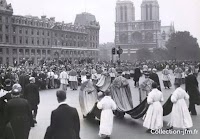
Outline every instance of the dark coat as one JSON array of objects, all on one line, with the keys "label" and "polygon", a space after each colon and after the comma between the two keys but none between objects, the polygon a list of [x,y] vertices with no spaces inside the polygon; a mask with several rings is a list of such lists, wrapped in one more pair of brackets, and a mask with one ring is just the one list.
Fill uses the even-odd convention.
[{"label": "dark coat", "polygon": [[28,83],[29,85],[29,75],[23,74],[22,73],[19,77],[19,84],[21,85],[22,89],[22,95],[24,92],[25,87]]},{"label": "dark coat", "polygon": [[198,82],[195,76],[191,74],[192,75],[188,75],[185,79],[185,87],[186,93],[187,91],[190,97],[190,101],[193,101],[195,104],[200,103],[200,100],[199,95],[200,97],[198,86]]},{"label": "dark coat", "polygon": [[61,104],[57,109],[52,112],[51,117],[51,123],[49,127],[48,126],[47,131],[45,135],[45,139],[80,139],[79,135],[80,129],[80,122],[77,110],[76,109],[71,107],[66,104]]},{"label": "dark coat", "polygon": [[157,74],[155,73],[151,73],[149,76],[149,78],[153,80],[153,81],[157,83],[159,91],[160,90],[161,91],[159,78]]},{"label": "dark coat", "polygon": [[37,106],[40,102],[39,89],[37,85],[33,83],[28,83],[30,84],[26,85],[24,92],[24,98],[28,100],[28,101],[31,106],[31,108],[33,108]]},{"label": "dark coat", "polygon": [[142,74],[139,68],[136,68],[134,71],[134,76],[133,74],[134,81],[138,82],[140,77],[142,76]]},{"label": "dark coat", "polygon": [[31,110],[27,100],[26,100],[22,98],[14,98],[10,100],[9,100],[6,105],[5,110],[6,123],[9,123],[10,121],[15,137],[15,139],[28,139],[30,128],[33,121]]}]

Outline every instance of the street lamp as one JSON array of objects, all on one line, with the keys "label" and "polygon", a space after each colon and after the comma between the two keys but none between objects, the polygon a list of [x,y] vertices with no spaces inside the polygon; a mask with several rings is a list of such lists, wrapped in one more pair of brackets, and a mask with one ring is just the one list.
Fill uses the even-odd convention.
[{"label": "street lamp", "polygon": [[120,58],[122,57],[120,57],[123,52],[123,50],[119,45],[118,48],[117,53],[119,57],[119,63],[118,63],[120,66],[121,60]]}]

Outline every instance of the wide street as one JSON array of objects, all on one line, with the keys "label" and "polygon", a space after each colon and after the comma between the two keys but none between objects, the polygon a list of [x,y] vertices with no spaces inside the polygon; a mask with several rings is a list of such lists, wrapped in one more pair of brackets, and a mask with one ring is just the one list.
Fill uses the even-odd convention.
[{"label": "wide street", "polygon": [[[114,118],[114,124],[113,133],[111,138],[114,139],[161,139],[159,138],[166,139],[189,139],[187,138],[194,139],[199,139],[200,131],[200,106],[196,106],[198,115],[196,116],[192,116],[193,122],[194,125],[192,129],[194,130],[195,129],[199,131],[196,135],[153,135],[145,132],[146,130],[142,125],[144,120],[140,119],[133,119],[128,115],[126,115],[124,119],[120,119]],[[56,90],[46,90],[40,92],[40,102],[38,114],[37,119],[37,125],[33,128],[31,130],[29,139],[43,139],[47,127],[50,123],[50,119],[51,111],[57,108],[58,104],[56,98]],[[79,91],[71,91],[68,87],[67,96],[67,102],[70,106],[75,107],[76,107],[79,113],[81,126],[80,135],[81,139],[100,139],[98,135],[98,129],[99,131],[98,123],[93,121],[94,122],[84,119],[83,119],[80,108],[79,104],[79,100],[78,97]],[[130,83],[133,98],[134,106],[137,106],[139,103],[139,98],[138,89],[134,87],[132,79],[129,80]],[[165,101],[167,100],[170,94],[174,89],[173,87],[169,90],[163,88],[163,83],[161,82],[163,92]],[[170,114],[169,116],[164,117],[164,126],[163,130],[167,128],[167,124],[170,118]],[[159,76],[161,79],[161,76],[159,72]],[[141,81],[145,79],[142,77]],[[200,81],[199,77],[198,80]]]}]

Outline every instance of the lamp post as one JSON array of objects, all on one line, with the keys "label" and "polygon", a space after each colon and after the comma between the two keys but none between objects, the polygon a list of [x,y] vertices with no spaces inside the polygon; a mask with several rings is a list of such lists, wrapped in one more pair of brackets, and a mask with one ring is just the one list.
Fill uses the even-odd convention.
[{"label": "lamp post", "polygon": [[121,62],[121,54],[123,53],[123,49],[119,46],[118,47],[117,53],[119,57],[119,63],[118,63],[120,66]]}]

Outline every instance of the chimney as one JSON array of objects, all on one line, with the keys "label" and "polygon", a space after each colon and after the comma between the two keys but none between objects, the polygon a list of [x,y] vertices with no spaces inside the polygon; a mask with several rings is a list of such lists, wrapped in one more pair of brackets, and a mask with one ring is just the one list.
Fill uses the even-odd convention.
[{"label": "chimney", "polygon": [[50,17],[50,21],[55,22],[55,17]]},{"label": "chimney", "polygon": [[41,16],[41,19],[46,19],[46,15],[42,15],[44,16]]}]

